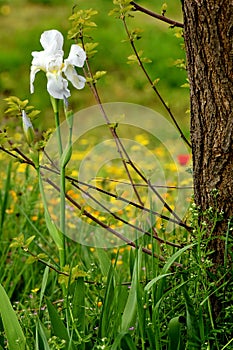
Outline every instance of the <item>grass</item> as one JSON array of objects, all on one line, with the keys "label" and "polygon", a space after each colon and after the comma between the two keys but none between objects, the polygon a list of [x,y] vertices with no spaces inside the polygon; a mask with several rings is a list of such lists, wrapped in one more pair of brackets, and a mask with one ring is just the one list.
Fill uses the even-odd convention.
[{"label": "grass", "polygon": [[[161,214],[168,215],[170,210],[178,211],[190,204],[183,227],[172,224],[168,233],[167,222],[160,217],[155,218],[157,202],[153,200],[154,192],[148,190],[154,177],[149,172],[155,165],[147,155],[152,153],[162,166],[162,172],[154,179],[162,181],[164,175],[166,185],[177,184],[179,174],[188,174],[190,163],[189,154],[181,154],[178,138],[169,139],[169,128],[164,129],[162,141],[153,136],[154,131],[149,131],[138,127],[123,127],[121,122],[110,126],[111,131],[117,131],[126,144],[126,138],[134,142],[127,147],[131,157],[137,155],[139,144],[145,153],[134,161],[142,173],[130,170],[133,180],[139,188],[138,193],[149,212],[147,226],[141,215],[142,209],[134,191],[129,192],[129,177],[126,173],[119,156],[109,160],[108,153],[114,143],[100,150],[96,159],[90,152],[109,139],[109,128],[103,126],[82,134],[73,150],[72,157],[66,169],[67,198],[74,202],[66,200],[65,212],[68,224],[77,223],[72,228],[82,239],[87,230],[79,222],[93,224],[84,242],[69,236],[65,238],[66,264],[61,263],[60,244],[60,233],[53,223],[60,223],[60,207],[61,194],[53,188],[53,193],[44,200],[36,170],[36,150],[25,143],[19,119],[2,117],[1,130],[7,124],[17,148],[13,150],[9,147],[12,157],[3,153],[4,143],[0,151],[0,264],[0,349],[54,350],[129,349],[178,350],[185,349],[216,350],[232,349],[232,311],[231,298],[232,282],[228,257],[231,253],[232,241],[229,230],[223,238],[226,242],[225,265],[222,269],[222,274],[210,283],[209,278],[210,259],[204,225],[198,226],[198,211],[190,198],[190,192],[176,203],[178,192],[171,189],[158,191],[169,206],[162,205]],[[42,30],[55,27],[66,34],[71,2],[39,1],[15,1],[8,4],[1,2],[0,6],[9,6],[10,12],[3,14],[0,29],[4,39],[1,43],[1,97],[16,95],[23,99],[28,97],[28,73],[32,50],[40,50],[39,39]],[[103,101],[116,101],[137,103],[161,111],[158,101],[147,84],[144,76],[137,66],[126,64],[127,56],[132,54],[129,43],[120,41],[126,37],[121,22],[106,15],[113,6],[111,2],[89,0],[88,7],[98,8],[99,14],[95,19],[99,26],[93,33],[94,40],[99,42],[98,53],[90,62],[93,70],[107,70],[108,74],[97,85]],[[144,27],[143,38],[136,42],[138,50],[143,48],[146,56],[152,59],[153,64],[146,66],[153,79],[160,77],[159,89],[174,108],[175,114],[186,130],[185,111],[188,107],[187,91],[178,87],[185,82],[185,72],[172,66],[172,60],[185,56],[180,47],[181,41],[174,36],[174,30],[136,13],[129,25]],[[45,80],[41,73],[37,80],[35,93],[29,101],[42,110],[42,114],[37,121],[37,138],[41,138],[41,133],[54,123],[48,96],[44,88]],[[134,241],[128,240],[126,244],[110,245],[112,235],[103,230],[106,247],[101,247],[89,240],[93,232],[100,233],[100,223],[126,237],[133,226]],[[87,88],[72,95],[71,104],[75,112],[96,102]],[[214,294],[224,306],[224,312],[214,321],[210,300]],[[57,183],[51,171],[58,170],[48,159],[44,164],[52,168],[42,175],[46,192],[46,178]],[[168,1],[170,14],[180,20],[177,1]],[[83,159],[85,162],[83,184],[79,183]],[[147,187],[141,187],[143,174],[148,180]],[[83,115],[79,128],[88,124]],[[149,232],[141,235],[136,225]],[[87,2],[80,0],[79,6],[85,8]],[[30,159],[30,164],[26,164],[23,155]],[[155,11],[159,11],[162,3],[155,6]],[[129,199],[138,205],[122,201]],[[97,207],[91,195],[98,200]],[[75,207],[75,203],[80,205],[79,210]],[[92,171],[97,178],[93,180]],[[48,208],[50,216],[45,215]],[[160,129],[157,124],[153,129]],[[55,155],[52,160],[56,163]]]}]

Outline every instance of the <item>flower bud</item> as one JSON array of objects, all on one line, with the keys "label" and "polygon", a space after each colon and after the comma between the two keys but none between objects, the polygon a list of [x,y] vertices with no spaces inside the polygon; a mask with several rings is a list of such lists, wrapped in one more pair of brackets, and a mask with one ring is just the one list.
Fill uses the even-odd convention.
[{"label": "flower bud", "polygon": [[34,138],[34,129],[30,119],[27,115],[25,111],[26,110],[22,110],[22,116],[23,128],[26,138],[27,141],[29,145],[33,142]]}]

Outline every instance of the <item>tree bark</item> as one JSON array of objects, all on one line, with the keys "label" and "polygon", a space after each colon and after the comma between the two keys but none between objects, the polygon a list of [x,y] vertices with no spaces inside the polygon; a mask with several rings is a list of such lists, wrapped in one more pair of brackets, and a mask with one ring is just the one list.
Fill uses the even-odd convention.
[{"label": "tree bark", "polygon": [[[191,115],[191,136],[193,159],[194,195],[196,204],[200,207],[201,214],[213,207],[213,213],[217,214],[222,218],[216,222],[209,217],[207,234],[212,236],[209,245],[210,250],[214,252],[211,257],[213,265],[210,272],[218,278],[219,267],[224,266],[225,241],[221,238],[226,235],[229,223],[233,215],[233,71],[232,67],[233,57],[233,45],[232,41],[233,33],[233,0],[183,0],[184,32],[188,74],[190,85]],[[221,308],[215,299],[213,306],[216,317],[220,313]]]}]

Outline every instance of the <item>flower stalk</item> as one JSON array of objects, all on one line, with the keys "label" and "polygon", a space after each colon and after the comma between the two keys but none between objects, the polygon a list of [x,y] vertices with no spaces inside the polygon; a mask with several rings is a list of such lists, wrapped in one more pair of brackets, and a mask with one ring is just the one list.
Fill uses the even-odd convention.
[{"label": "flower stalk", "polygon": [[[85,52],[78,44],[71,45],[70,52],[67,58],[63,59],[64,53],[62,48],[63,46],[63,36],[58,30],[50,30],[42,33],[40,40],[42,46],[44,50],[32,52],[33,59],[32,60],[30,78],[30,90],[32,94],[34,91],[34,82],[37,72],[44,71],[47,78],[47,90],[50,96],[52,106],[54,114],[57,137],[58,150],[59,154],[60,188],[60,226],[59,241],[56,242],[58,247],[61,269],[66,265],[66,201],[66,179],[65,177],[66,167],[72,155],[72,139],[73,117],[73,112],[68,110],[67,98],[71,95],[67,85],[69,80],[76,89],[82,89],[85,85],[86,79],[76,72],[76,67],[82,68],[87,57]],[[63,100],[66,119],[69,127],[69,134],[67,146],[63,148],[59,114],[59,100]],[[49,224],[53,231],[54,227],[51,221],[48,217],[48,210],[46,209],[47,220],[50,220]],[[43,189],[41,184],[42,198],[47,209],[45,196],[43,196]],[[41,181],[41,174],[39,174],[39,178]],[[53,238],[56,238],[53,233],[52,233]]]}]

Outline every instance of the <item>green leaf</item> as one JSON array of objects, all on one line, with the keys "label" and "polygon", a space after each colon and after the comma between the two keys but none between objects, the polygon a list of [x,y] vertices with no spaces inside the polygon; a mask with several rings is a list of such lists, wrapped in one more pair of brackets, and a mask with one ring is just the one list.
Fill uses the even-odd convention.
[{"label": "green leaf", "polygon": [[25,241],[24,247],[28,247],[35,238],[35,235],[34,235],[30,237]]},{"label": "green leaf", "polygon": [[173,263],[187,250],[192,248],[192,247],[197,244],[196,243],[192,243],[194,244],[191,244],[180,249],[170,257],[164,266],[161,272],[161,274],[167,273],[167,272],[170,268]]},{"label": "green leaf", "polygon": [[28,115],[29,118],[35,119],[35,118],[40,112],[39,110],[35,110],[34,106],[28,106],[29,101],[27,99],[23,101],[18,98],[19,97],[14,96],[10,96],[10,97],[3,99],[7,102],[8,108],[5,112],[5,114],[9,114],[14,116],[18,116],[20,117],[22,113],[22,110],[26,110],[25,111]]},{"label": "green leaf", "polygon": [[134,343],[130,334],[128,333],[127,333],[122,337],[121,342],[122,349],[129,350],[137,350],[137,349]]},{"label": "green leaf", "polygon": [[[8,134],[6,129],[2,130],[0,130],[0,144],[1,146],[5,146],[6,148],[6,144],[8,141]],[[8,143],[7,146],[9,145]]]},{"label": "green leaf", "polygon": [[57,311],[51,302],[50,302],[48,298],[46,301],[49,314],[54,335],[61,339],[63,339],[69,344],[70,339],[66,328]]},{"label": "green leaf", "polygon": [[[40,110],[34,110],[31,112],[27,112],[29,118],[32,120],[36,119],[36,118],[40,112]],[[26,108],[26,112],[28,109],[29,108]]]},{"label": "green leaf", "polygon": [[116,338],[111,348],[111,350],[116,350],[120,349],[129,350],[137,350],[137,349],[132,339],[130,334],[126,332],[121,332]]},{"label": "green leaf", "polygon": [[153,82],[153,86],[154,86],[158,84],[160,80],[160,78],[156,78]]},{"label": "green leaf", "polygon": [[110,265],[111,267],[111,261],[108,254],[102,249],[100,248],[98,249],[96,249],[98,257],[100,269],[103,276],[108,276]]},{"label": "green leaf", "polygon": [[43,326],[39,319],[38,318],[38,322],[36,326],[36,343],[37,349],[35,350],[40,350],[39,345],[38,332],[39,334],[43,344],[43,350],[51,350],[49,346],[45,332],[43,328]]},{"label": "green leaf", "polygon": [[7,168],[7,174],[5,182],[4,191],[2,195],[1,196],[0,209],[1,207],[0,224],[0,235],[2,232],[3,227],[6,211],[8,202],[8,198],[10,189],[11,181],[11,175],[12,163],[10,162]]},{"label": "green leaf", "polygon": [[83,277],[79,277],[75,282],[75,288],[73,296],[73,302],[72,300],[73,306],[73,318],[78,320],[77,321],[77,326],[78,330],[84,334],[85,334],[85,286],[84,279]]},{"label": "green leaf", "polygon": [[17,237],[13,238],[13,242],[10,244],[10,248],[20,248],[24,246],[24,236],[25,235],[21,234]]},{"label": "green leaf", "polygon": [[111,318],[113,306],[114,294],[114,270],[112,266],[110,264],[108,276],[106,284],[106,288],[104,297],[104,301],[100,318],[99,327],[99,334],[101,338],[108,337],[109,327],[109,321]]},{"label": "green leaf", "polygon": [[40,171],[38,168],[38,174],[40,191],[44,207],[44,213],[46,224],[46,225],[51,236],[58,248],[58,249],[62,250],[63,248],[63,236],[62,232],[60,232],[55,224],[52,220],[50,216],[49,212],[45,195],[44,190],[43,183]]},{"label": "green leaf", "polygon": [[40,294],[40,298],[39,309],[41,309],[42,299],[43,301],[44,293],[46,288],[48,277],[49,272],[49,268],[50,267],[46,266],[44,272],[42,282]]},{"label": "green leaf", "polygon": [[135,54],[131,54],[133,55],[128,56],[128,60],[127,63],[129,64],[133,63],[137,63],[138,61],[137,56]]},{"label": "green leaf", "polygon": [[105,71],[97,71],[94,75],[94,79],[97,80],[98,80],[104,76],[104,74],[105,76],[107,72]]},{"label": "green leaf", "polygon": [[29,265],[35,263],[37,260],[38,262],[38,260],[37,256],[29,256],[26,261],[25,263]]},{"label": "green leaf", "polygon": [[26,345],[26,339],[24,335],[21,327],[8,297],[4,289],[0,283],[0,310],[2,318],[4,328],[8,342],[8,346],[9,350],[24,350]]},{"label": "green leaf", "polygon": [[167,276],[172,275],[172,273],[168,273],[166,274],[160,275],[151,280],[145,287],[145,291],[149,291],[155,283],[159,281],[161,279]]},{"label": "green leaf", "polygon": [[95,42],[96,43],[85,43],[84,48],[84,49],[86,53],[89,58],[94,56],[95,52],[96,54],[97,52],[96,48],[99,44]]},{"label": "green leaf", "polygon": [[182,290],[186,305],[186,310],[187,326],[188,342],[188,346],[190,346],[190,349],[201,349],[201,345],[200,332],[199,325],[195,312],[194,306],[185,286],[184,287],[183,285]]},{"label": "green leaf", "polygon": [[181,350],[180,346],[181,342],[181,324],[184,323],[183,318],[184,317],[179,316],[171,319],[168,325],[169,346],[168,350]]},{"label": "green leaf", "polygon": [[[161,275],[168,273],[168,271],[175,261],[187,250],[191,248],[196,244],[194,243],[195,244],[191,244],[180,249],[175,253],[171,256],[165,264],[161,271]],[[156,298],[157,300],[161,299],[162,295],[163,295],[164,283],[165,281],[162,279],[158,285],[157,291],[156,294]]]},{"label": "green leaf", "polygon": [[141,249],[137,250],[137,255],[135,260],[131,286],[126,304],[122,317],[122,322],[121,327],[122,331],[128,331],[128,329],[132,326],[132,322],[134,322],[137,306],[137,286],[139,282],[139,272],[141,269],[141,264],[142,256]]}]

